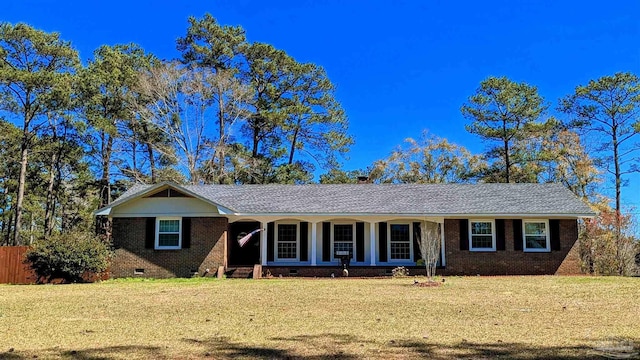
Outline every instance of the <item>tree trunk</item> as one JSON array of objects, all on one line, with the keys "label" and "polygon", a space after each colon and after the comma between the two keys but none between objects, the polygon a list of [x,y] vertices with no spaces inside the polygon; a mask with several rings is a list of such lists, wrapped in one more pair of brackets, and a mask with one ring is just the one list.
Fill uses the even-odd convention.
[{"label": "tree trunk", "polygon": [[27,130],[28,122],[25,122],[25,126],[23,130],[23,137],[21,147],[21,166],[19,176],[19,183],[16,204],[16,213],[14,227],[14,234],[13,245],[20,245],[21,243],[20,233],[22,222],[22,217],[24,196],[26,181],[26,177],[28,158],[28,149],[29,135]]},{"label": "tree trunk", "polygon": [[187,154],[187,164],[189,173],[190,181],[191,185],[196,185],[198,182],[197,166],[195,158],[193,154]]},{"label": "tree trunk", "polygon": [[622,183],[621,178],[621,172],[619,154],[619,146],[617,134],[617,127],[613,125],[612,132],[612,140],[613,154],[615,178],[615,191],[616,195],[615,202],[615,244],[616,258],[618,265],[618,275],[624,275],[625,263],[624,255],[621,252],[622,243],[621,224],[622,219],[621,212],[621,187]]},{"label": "tree trunk", "polygon": [[505,165],[505,177],[506,183],[510,183],[510,166],[509,145],[509,141],[507,137],[507,127],[506,129],[507,124],[506,120],[503,120],[503,135],[505,139],[504,142]]},{"label": "tree trunk", "polygon": [[137,153],[136,155],[137,149],[137,142],[134,135],[131,140],[132,156],[132,169],[134,178],[136,182],[139,180],[139,175],[137,167]]},{"label": "tree trunk", "polygon": [[149,158],[150,169],[151,183],[154,184],[157,182],[156,176],[155,161],[153,152],[153,148],[151,144],[147,142],[147,151]]},{"label": "tree trunk", "polygon": [[141,126],[144,134],[144,141],[146,145],[146,148],[149,159],[150,169],[151,183],[154,184],[156,183],[156,176],[155,161],[153,151],[153,147],[151,141],[151,134],[150,136],[148,125],[143,122]]},{"label": "tree trunk", "polygon": [[219,131],[219,140],[218,144],[219,164],[218,163],[219,169],[218,173],[219,175],[218,182],[222,183],[225,171],[225,141],[224,137],[225,133],[224,104],[224,100],[222,96],[222,91],[218,91],[218,103],[219,111],[218,109]]},{"label": "tree trunk", "polygon": [[258,157],[259,139],[259,128],[256,126],[254,126],[253,131],[253,137],[252,156],[253,158],[257,158]]},{"label": "tree trunk", "polygon": [[53,228],[53,216],[55,204],[54,186],[56,177],[55,172],[56,165],[57,159],[57,152],[53,151],[51,158],[51,161],[49,169],[49,178],[48,182],[45,208],[44,229],[44,234],[46,238],[51,235]]},{"label": "tree trunk", "polygon": [[[10,225],[6,227],[5,242],[7,245],[11,245],[11,243],[13,239],[12,234],[12,230],[13,226]],[[9,212],[8,224],[13,224],[15,220],[15,213],[14,209],[15,209],[14,205],[11,205],[9,210],[10,214]]]},{"label": "tree trunk", "polygon": [[296,146],[297,140],[297,136],[299,132],[299,127],[296,127],[292,140],[291,145],[290,151],[288,164],[291,165],[293,162],[294,154]]},{"label": "tree trunk", "polygon": [[617,215],[621,213],[621,174],[619,154],[619,146],[617,136],[617,130],[614,126],[612,141],[613,149],[613,156],[615,171],[614,169],[615,175],[615,208]]},{"label": "tree trunk", "polygon": [[110,174],[109,167],[113,144],[113,138],[107,134],[103,132],[101,135],[102,139],[102,175],[100,183],[101,188],[100,190],[101,202],[100,207],[103,207],[107,205],[111,202]]}]

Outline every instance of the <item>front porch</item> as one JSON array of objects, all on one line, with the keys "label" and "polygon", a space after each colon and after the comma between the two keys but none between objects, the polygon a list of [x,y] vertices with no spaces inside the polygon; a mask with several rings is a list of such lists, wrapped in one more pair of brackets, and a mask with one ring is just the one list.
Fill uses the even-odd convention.
[{"label": "front porch", "polygon": [[[227,267],[262,265],[263,269],[272,269],[271,274],[275,276],[329,276],[337,269],[341,269],[341,254],[349,254],[349,269],[364,274],[355,276],[384,276],[397,266],[414,267],[421,256],[418,242],[420,237],[420,224],[426,221],[439,223],[441,249],[439,265],[446,266],[444,238],[444,218],[392,217],[359,217],[343,218],[318,216],[294,218],[229,218],[229,235],[227,239]],[[252,236],[244,246],[238,245],[238,240],[257,229],[262,229]]]}]

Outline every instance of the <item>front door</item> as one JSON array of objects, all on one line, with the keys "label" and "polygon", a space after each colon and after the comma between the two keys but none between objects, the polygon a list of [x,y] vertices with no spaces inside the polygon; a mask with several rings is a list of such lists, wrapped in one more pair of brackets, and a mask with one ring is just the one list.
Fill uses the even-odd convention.
[{"label": "front door", "polygon": [[229,251],[229,265],[231,266],[250,265],[259,264],[260,260],[260,243],[261,231],[255,234],[241,247],[237,241],[253,231],[260,228],[261,224],[258,222],[235,222],[230,224]]}]

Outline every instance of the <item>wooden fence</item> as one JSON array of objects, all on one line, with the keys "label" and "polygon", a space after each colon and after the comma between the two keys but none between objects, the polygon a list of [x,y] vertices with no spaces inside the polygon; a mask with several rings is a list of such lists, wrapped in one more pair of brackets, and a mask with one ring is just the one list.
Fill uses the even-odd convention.
[{"label": "wooden fence", "polygon": [[[35,284],[38,280],[37,276],[30,266],[25,260],[25,254],[29,247],[27,246],[0,246],[0,284]],[[101,274],[86,273],[82,276],[85,282],[92,282],[110,279],[110,273],[108,270]],[[58,284],[63,282],[63,279],[40,279],[43,282]]]},{"label": "wooden fence", "polygon": [[0,283],[19,284],[31,284],[36,282],[37,278],[34,272],[30,267],[28,263],[25,263],[25,254],[29,246],[0,246]]}]

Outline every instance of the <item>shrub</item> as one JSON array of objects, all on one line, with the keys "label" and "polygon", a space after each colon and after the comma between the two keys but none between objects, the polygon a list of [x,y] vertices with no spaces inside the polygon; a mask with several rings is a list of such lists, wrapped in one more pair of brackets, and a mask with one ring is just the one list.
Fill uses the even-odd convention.
[{"label": "shrub", "polygon": [[44,280],[61,279],[65,282],[84,282],[83,275],[92,274],[99,274],[105,271],[108,267],[112,252],[109,245],[105,241],[94,235],[78,231],[53,235],[46,239],[36,241],[26,253],[26,258],[38,276],[40,283]]},{"label": "shrub", "polygon": [[401,267],[397,267],[392,270],[392,276],[395,277],[404,277],[409,276],[409,270],[403,266],[399,266]]},{"label": "shrub", "polygon": [[601,210],[596,218],[586,220],[579,236],[579,247],[583,270],[589,274],[604,275],[634,275],[637,270],[635,259],[638,243],[632,231],[633,227],[633,218],[629,215],[616,214],[614,210],[607,209]]}]

